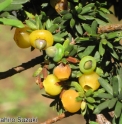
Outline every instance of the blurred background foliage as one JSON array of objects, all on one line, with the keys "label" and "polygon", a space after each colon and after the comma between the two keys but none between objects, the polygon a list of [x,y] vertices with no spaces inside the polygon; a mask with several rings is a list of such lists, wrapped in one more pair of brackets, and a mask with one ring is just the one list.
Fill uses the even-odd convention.
[{"label": "blurred background foliage", "polygon": [[[19,116],[26,118],[29,117],[37,117],[39,122],[42,122],[47,119],[56,116],[57,114],[53,109],[49,107],[49,105],[51,101],[41,96],[41,93],[43,93],[43,90],[40,90],[38,86],[37,86],[33,77],[32,76],[33,72],[40,66],[38,65],[25,71],[8,78],[1,80],[0,81],[0,117],[13,117],[15,118]],[[1,24],[0,29],[0,72],[3,72],[13,67],[15,67],[21,64],[34,58],[40,54],[41,53],[37,50],[30,52],[30,49],[22,49],[16,46],[15,42],[13,41],[14,29],[12,31],[9,26],[2,26]],[[122,0],[107,0],[108,6],[107,4],[107,8],[111,10],[115,15],[115,16],[111,15],[109,16],[111,23],[122,23],[121,18],[122,20],[122,13],[121,15],[122,9]],[[30,8],[34,8],[35,13],[39,13],[40,11],[41,4],[43,0],[29,0],[31,1],[27,3],[23,6],[25,10],[29,11],[30,12],[34,10]],[[63,124],[61,123],[68,124],[80,124],[82,120],[82,124],[85,123],[84,119],[80,115],[76,115],[71,118],[64,119],[59,122],[56,122],[56,124]],[[93,2],[96,0],[81,0],[81,2]],[[22,9],[18,11],[20,15],[24,13]],[[102,2],[107,1],[105,0],[98,0]]]},{"label": "blurred background foliage", "polygon": [[[47,103],[46,105],[42,99],[41,101],[41,92],[37,85],[36,84],[32,76],[32,74],[34,70],[34,68],[31,69],[26,71],[20,74],[15,75],[9,78],[4,79],[0,81],[0,117],[19,117],[17,116],[26,117],[35,117],[42,118],[46,117],[48,110],[49,109]],[[30,49],[23,50],[16,46],[15,42],[13,40],[14,30],[10,30],[10,27],[1,25],[0,28],[0,35],[1,45],[0,54],[1,52],[0,59],[0,71],[3,72],[8,70],[9,69],[27,61],[28,61],[37,56],[40,55],[40,52],[36,51],[30,52]],[[2,33],[5,32],[7,33]],[[35,68],[36,70],[36,65]]]}]

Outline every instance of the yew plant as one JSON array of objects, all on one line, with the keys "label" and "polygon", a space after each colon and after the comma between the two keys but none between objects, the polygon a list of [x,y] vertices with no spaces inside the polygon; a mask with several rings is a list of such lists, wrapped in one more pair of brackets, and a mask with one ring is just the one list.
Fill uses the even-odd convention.
[{"label": "yew plant", "polygon": [[[52,103],[50,103],[49,107],[54,107],[58,114],[57,116],[44,122],[41,122],[41,124],[50,124],[55,122],[66,117],[76,114],[81,114],[86,120],[86,124],[122,124],[122,55],[122,24],[111,24],[108,15],[113,13],[108,9],[112,6],[114,2],[110,1],[98,0],[100,1],[92,0],[0,0],[0,23],[3,25],[7,25],[11,26],[11,29],[15,28],[14,39],[18,47],[31,49],[31,51],[37,48],[40,52],[40,56],[34,59],[15,68],[5,72],[0,72],[0,79],[8,77],[32,67],[37,64],[40,64],[40,66],[33,74],[36,83],[39,86],[40,90],[44,88],[45,93],[41,94],[48,99],[53,99]],[[119,17],[121,19],[120,13],[116,13]],[[116,3],[120,3],[120,1],[116,2]]]}]

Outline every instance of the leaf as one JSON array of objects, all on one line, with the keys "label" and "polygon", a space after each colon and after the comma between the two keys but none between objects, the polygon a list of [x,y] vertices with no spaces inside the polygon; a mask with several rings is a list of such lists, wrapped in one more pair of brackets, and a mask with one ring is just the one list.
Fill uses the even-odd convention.
[{"label": "leaf", "polygon": [[73,69],[79,69],[79,66],[78,65],[70,64],[70,68]]},{"label": "leaf", "polygon": [[106,8],[101,7],[100,10],[105,13],[108,14],[110,14],[110,11]]},{"label": "leaf", "polygon": [[[56,97],[47,95],[48,94],[40,94],[43,96],[47,98],[53,99],[57,98]],[[56,100],[54,100],[54,101],[55,101]]]},{"label": "leaf", "polygon": [[12,4],[24,4],[25,3],[30,1],[28,0],[13,0]]},{"label": "leaf", "polygon": [[116,124],[116,120],[115,115],[112,120],[112,124]]},{"label": "leaf", "polygon": [[102,3],[97,1],[96,0],[96,5],[100,7],[108,5],[107,4],[107,2]]},{"label": "leaf", "polygon": [[60,17],[56,17],[53,21],[54,24],[61,23],[62,22],[62,18]]},{"label": "leaf", "polygon": [[117,37],[119,38],[115,38],[114,41],[115,42],[117,42],[121,40],[121,37]]},{"label": "leaf", "polygon": [[83,16],[79,14],[78,17],[78,18],[82,20],[86,20],[87,19]]},{"label": "leaf", "polygon": [[95,18],[95,20],[96,20],[98,24],[103,26],[107,24],[107,23],[101,20],[102,19]]},{"label": "leaf", "polygon": [[41,29],[42,27],[41,28],[41,23],[40,19],[38,15],[35,15],[35,20],[37,28],[37,29]]},{"label": "leaf", "polygon": [[117,59],[119,59],[119,57],[116,52],[112,49],[112,52],[110,52],[113,57]]},{"label": "leaf", "polygon": [[86,97],[86,101],[90,103],[95,103],[95,99],[91,97]]},{"label": "leaf", "polygon": [[88,15],[93,16],[95,19],[96,15],[97,12],[96,11],[92,11],[88,13]]},{"label": "leaf", "polygon": [[88,46],[84,51],[84,52],[78,54],[78,55],[81,59],[83,57],[91,54],[95,47],[95,45],[90,45],[92,46]]},{"label": "leaf", "polygon": [[78,33],[81,35],[83,34],[83,31],[81,26],[79,22],[78,24],[75,25],[75,27]]},{"label": "leaf", "polygon": [[18,19],[16,17],[12,15],[8,15],[7,18],[10,19],[16,19],[14,20]]},{"label": "leaf", "polygon": [[90,39],[89,37],[77,37],[75,40],[77,43],[86,42],[88,41],[89,43]]},{"label": "leaf", "polygon": [[43,8],[47,7],[48,5],[48,3],[42,3],[41,6]]},{"label": "leaf", "polygon": [[78,14],[81,13],[82,9],[82,4],[78,3],[80,4],[77,6],[75,6],[75,9]]},{"label": "leaf", "polygon": [[[103,45],[105,45],[109,42],[104,38],[103,38],[100,40]],[[108,46],[110,45],[109,43]]]},{"label": "leaf", "polygon": [[29,19],[31,20],[25,20],[25,21],[28,26],[29,27],[34,30],[38,29],[38,26],[37,28],[35,20]]},{"label": "leaf", "polygon": [[90,121],[89,124],[98,124],[98,123],[94,121]]},{"label": "leaf", "polygon": [[119,85],[117,76],[113,76],[111,81],[113,86],[113,94],[115,98],[116,96],[117,98],[118,94]]},{"label": "leaf", "polygon": [[122,112],[119,119],[119,124],[122,124]]},{"label": "leaf", "polygon": [[64,15],[70,12],[68,10],[64,10],[59,13],[62,15]]},{"label": "leaf", "polygon": [[108,81],[100,77],[98,80],[100,84],[106,91],[112,95],[113,95],[113,91],[112,87],[108,82]]},{"label": "leaf", "polygon": [[60,29],[65,29],[66,27],[65,22],[67,21],[62,21],[59,26]]},{"label": "leaf", "polygon": [[74,0],[72,1],[78,3],[80,1],[78,0]]},{"label": "leaf", "polygon": [[54,68],[55,66],[55,64],[54,63],[50,63],[48,66],[48,68],[49,70]]},{"label": "leaf", "polygon": [[87,112],[87,105],[86,108],[82,111],[81,109],[81,113],[83,117]]},{"label": "leaf", "polygon": [[0,22],[1,22],[5,25],[14,26],[20,28],[26,27],[25,26],[20,20],[14,19],[0,18]]},{"label": "leaf", "polygon": [[92,16],[86,15],[82,16],[87,20],[94,20],[94,17]]},{"label": "leaf", "polygon": [[113,45],[109,42],[107,42],[107,46],[111,49],[113,49]]},{"label": "leaf", "polygon": [[114,48],[122,50],[122,46],[117,46]]},{"label": "leaf", "polygon": [[48,18],[45,24],[47,30],[48,29],[53,25],[51,24],[53,24],[51,20],[49,19]]},{"label": "leaf", "polygon": [[94,20],[91,25],[93,35],[94,34],[98,33],[97,32],[97,28],[98,24],[96,20]]},{"label": "leaf", "polygon": [[13,0],[5,0],[2,2],[0,2],[0,11],[2,11],[8,6],[12,3]]},{"label": "leaf", "polygon": [[83,57],[91,54],[95,47],[96,46],[91,46],[93,45],[89,46],[83,51],[85,52],[81,52],[77,55],[81,58]]},{"label": "leaf", "polygon": [[88,4],[83,8],[87,7],[85,8],[90,7],[94,7],[95,5],[95,3],[90,3]]},{"label": "leaf", "polygon": [[117,101],[114,112],[116,118],[120,117],[122,109],[122,103],[118,101]]},{"label": "leaf", "polygon": [[20,8],[24,7],[20,4],[17,4],[17,5],[12,4],[10,5],[3,10],[5,11],[9,11],[22,9]]},{"label": "leaf", "polygon": [[64,32],[63,32],[59,35],[62,37],[64,37],[68,35],[68,32],[66,31]]},{"label": "leaf", "polygon": [[70,27],[73,28],[75,24],[75,20],[72,18],[70,21]]},{"label": "leaf", "polygon": [[95,114],[99,114],[100,112],[108,107],[109,100],[105,100],[105,101],[99,104],[96,108],[93,113]]},{"label": "leaf", "polygon": [[79,83],[75,81],[72,81],[70,85],[70,86],[75,87],[75,89],[79,92],[84,94],[84,90],[83,89]]},{"label": "leaf", "polygon": [[83,7],[81,13],[79,14],[85,14],[91,11],[92,7],[85,7],[87,6]]},{"label": "leaf", "polygon": [[53,24],[48,30],[52,33],[58,29],[59,28],[58,24]]},{"label": "leaf", "polygon": [[78,47],[77,50],[77,52],[80,52],[86,49],[85,47]]},{"label": "leaf", "polygon": [[65,110],[61,108],[60,108],[58,112],[59,115],[65,112]]},{"label": "leaf", "polygon": [[87,103],[88,108],[92,110],[93,112],[94,106],[94,105]]},{"label": "leaf", "polygon": [[97,67],[96,69],[96,73],[99,75],[103,75],[103,70],[101,68]]},{"label": "leaf", "polygon": [[98,11],[99,15],[107,21],[109,21],[109,19],[106,14],[101,11]]},{"label": "leaf", "polygon": [[72,18],[72,14],[70,13],[68,13],[62,16],[63,21],[64,20],[68,20]]},{"label": "leaf", "polygon": [[91,29],[90,25],[84,23],[83,25],[82,23],[82,25],[84,29],[87,33],[92,34],[92,27]]},{"label": "leaf", "polygon": [[41,11],[39,16],[40,20],[45,22],[47,20],[47,16],[45,12],[43,11]]},{"label": "leaf", "polygon": [[108,93],[99,93],[97,97],[106,99],[110,99],[114,97],[110,94]]},{"label": "leaf", "polygon": [[41,72],[42,71],[42,67],[40,67],[33,73],[33,77],[34,77],[38,76]]},{"label": "leaf", "polygon": [[33,19],[31,18],[35,18],[35,16],[31,13],[30,13],[27,11],[24,12],[26,13],[27,17]]},{"label": "leaf", "polygon": [[9,12],[3,12],[0,16],[1,17],[6,17],[6,19],[9,15]]},{"label": "leaf", "polygon": [[99,44],[99,53],[102,57],[103,56],[105,52],[105,48],[103,46],[101,42]]},{"label": "leaf", "polygon": [[119,87],[118,91],[119,89],[119,93],[120,93],[122,86],[122,67],[118,69],[117,70],[117,75]]},{"label": "leaf", "polygon": [[114,107],[118,99],[117,98],[113,98],[109,101],[108,106],[108,108],[111,109]]},{"label": "leaf", "polygon": [[95,59],[98,63],[100,60],[100,55],[98,51],[97,50],[94,56]]},{"label": "leaf", "polygon": [[118,99],[121,100],[122,100],[122,87],[121,90],[119,92]]}]

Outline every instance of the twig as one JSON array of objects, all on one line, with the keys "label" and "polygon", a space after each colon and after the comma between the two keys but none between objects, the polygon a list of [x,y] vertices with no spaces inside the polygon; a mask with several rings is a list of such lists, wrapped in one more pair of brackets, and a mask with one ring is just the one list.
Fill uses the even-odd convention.
[{"label": "twig", "polygon": [[122,30],[122,24],[113,24],[105,26],[101,26],[98,28],[98,32],[99,34],[109,32],[120,30]]},{"label": "twig", "polygon": [[44,88],[42,80],[39,74],[35,79],[36,84],[39,85],[40,89],[43,89]]},{"label": "twig", "polygon": [[[57,116],[46,121],[42,123],[39,124],[51,124],[56,122],[62,119],[76,114],[81,114],[79,112],[75,113],[72,113],[67,112],[63,113]],[[108,119],[102,114],[97,114],[96,117],[96,122],[98,122],[100,124],[111,124],[110,120],[109,122]]]},{"label": "twig", "polygon": [[[43,89],[44,88],[43,83],[43,81],[42,80],[46,78],[48,74],[48,70],[47,72],[48,65],[44,65],[41,72],[35,77],[35,81],[38,86],[39,84],[40,89]],[[41,75],[43,75],[43,78],[41,78]]]},{"label": "twig", "polygon": [[98,122],[100,124],[111,124],[111,122],[107,120],[107,118],[102,114],[97,114],[96,117],[97,117],[96,122]]},{"label": "twig", "polygon": [[115,115],[114,116],[114,111],[110,111],[112,112],[108,112],[111,117],[113,118]]},{"label": "twig", "polygon": [[47,67],[45,67],[49,65],[45,65],[42,70],[43,78],[45,79],[46,78],[48,74]]},{"label": "twig", "polygon": [[14,75],[28,69],[34,66],[43,62],[44,60],[44,58],[42,54],[41,56],[39,56],[31,60],[16,67],[14,67],[4,72],[0,72],[0,80],[3,79],[5,79],[6,78]]},{"label": "twig", "polygon": [[77,113],[72,113],[66,112],[64,113],[63,113],[57,116],[46,121],[42,123],[39,124],[51,124],[56,122],[62,119],[73,115]]}]

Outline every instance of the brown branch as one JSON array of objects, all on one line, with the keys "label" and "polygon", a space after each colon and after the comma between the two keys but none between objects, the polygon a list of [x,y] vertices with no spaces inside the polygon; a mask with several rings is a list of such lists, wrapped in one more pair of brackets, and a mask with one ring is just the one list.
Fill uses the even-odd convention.
[{"label": "brown branch", "polygon": [[98,28],[98,32],[99,34],[109,32],[120,30],[122,30],[122,24],[113,24],[105,26],[101,26]]},{"label": "brown branch", "polygon": [[97,114],[96,117],[97,117],[96,122],[98,122],[100,124],[111,124],[111,122],[107,120],[107,118],[102,114]]},{"label": "brown branch", "polygon": [[[53,118],[49,119],[46,121],[42,123],[39,124],[51,124],[61,120],[62,119],[63,119],[67,117],[71,116],[75,114],[80,114],[79,112],[75,113],[72,113],[67,112],[63,113]],[[109,122],[108,119],[102,114],[97,114],[96,117],[96,122],[99,124],[111,124],[110,120]]]},{"label": "brown branch", "polygon": [[16,67],[14,67],[4,72],[0,72],[0,80],[3,79],[5,79],[6,78],[14,75],[28,69],[38,64],[39,64],[44,61],[44,58],[42,54],[41,56],[39,56],[31,60]]},{"label": "brown branch", "polygon": [[77,113],[72,113],[66,112],[64,113],[63,113],[57,116],[46,121],[42,123],[39,124],[51,124],[56,122],[62,119],[73,115]]}]

